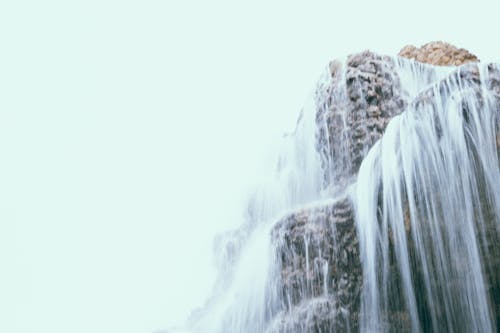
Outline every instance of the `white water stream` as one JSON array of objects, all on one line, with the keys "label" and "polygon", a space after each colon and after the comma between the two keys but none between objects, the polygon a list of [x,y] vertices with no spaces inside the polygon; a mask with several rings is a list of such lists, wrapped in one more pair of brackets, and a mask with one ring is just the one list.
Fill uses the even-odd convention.
[{"label": "white water stream", "polygon": [[[394,301],[390,296],[396,294],[390,289],[401,288],[414,331],[455,332],[494,332],[492,315],[485,284],[484,268],[481,262],[480,237],[495,230],[485,230],[488,224],[499,224],[500,190],[500,176],[496,142],[498,131],[498,109],[494,109],[485,86],[481,87],[485,100],[479,100],[468,82],[452,75],[440,86],[433,86],[434,96],[424,105],[410,105],[406,112],[393,118],[382,139],[373,147],[361,166],[354,198],[357,205],[357,220],[363,261],[364,289],[362,300],[362,331],[386,331],[384,317]],[[389,285],[389,248],[390,238],[394,244],[394,251],[402,286]],[[483,207],[489,204],[497,213],[486,221]],[[481,66],[481,76],[484,83],[488,81],[487,71]],[[413,72],[413,80],[419,85],[420,77]],[[414,289],[417,279],[421,285],[418,290]],[[425,310],[417,304],[426,302]],[[413,252],[409,253],[409,241]]]}]

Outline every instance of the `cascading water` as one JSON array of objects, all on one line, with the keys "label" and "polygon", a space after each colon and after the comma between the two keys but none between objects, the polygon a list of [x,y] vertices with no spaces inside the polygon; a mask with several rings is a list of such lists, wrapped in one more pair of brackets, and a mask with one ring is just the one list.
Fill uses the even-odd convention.
[{"label": "cascading water", "polygon": [[[482,262],[482,247],[487,246],[488,233],[496,233],[495,227],[500,226],[498,213],[500,188],[500,179],[497,143],[499,115],[495,98],[485,84],[491,80],[487,67],[480,66],[481,76],[474,64],[452,74],[438,84],[428,88],[425,96],[410,104],[404,113],[393,118],[383,137],[371,150],[360,168],[355,196],[358,227],[363,264],[364,284],[362,303],[362,331],[387,331],[387,315],[392,307],[399,307],[409,317],[413,331],[492,332],[495,320],[488,295],[484,271],[489,262]],[[392,255],[400,279],[395,282],[389,275]],[[485,219],[485,212],[495,213]]]},{"label": "cascading water", "polygon": [[319,157],[314,150],[315,140],[314,103],[311,99],[304,109],[294,132],[285,136],[270,174],[255,191],[250,198],[247,209],[247,219],[240,229],[219,236],[216,242],[216,251],[220,274],[213,296],[204,309],[198,311],[190,321],[190,330],[196,332],[265,332],[269,323],[282,306],[282,300],[279,294],[278,268],[275,260],[276,250],[271,238],[271,232],[275,222],[288,212],[319,199],[322,177]]},{"label": "cascading water", "polygon": [[319,81],[315,96],[302,111],[295,131],[285,137],[274,168],[249,201],[247,219],[240,229],[222,235],[215,241],[220,275],[212,297],[202,309],[194,312],[187,329],[192,332],[366,332],[441,331],[488,332],[496,330],[500,303],[499,239],[500,231],[500,67],[493,64],[470,64],[459,67],[435,67],[400,58],[382,57],[369,52],[351,56],[345,63],[332,62]]}]

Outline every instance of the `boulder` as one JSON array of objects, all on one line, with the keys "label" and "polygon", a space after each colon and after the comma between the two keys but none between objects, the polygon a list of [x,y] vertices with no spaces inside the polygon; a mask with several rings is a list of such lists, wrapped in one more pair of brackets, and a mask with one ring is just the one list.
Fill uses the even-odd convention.
[{"label": "boulder", "polygon": [[448,43],[441,41],[435,41],[426,44],[420,47],[416,47],[412,45],[405,46],[399,53],[400,58],[401,57],[412,59],[422,63],[426,63],[439,66],[459,66],[471,62],[479,62],[479,59],[473,54],[462,48],[458,48]]},{"label": "boulder", "polygon": [[320,154],[325,175],[324,179],[325,187],[334,183],[343,184],[351,177],[356,174],[362,161],[371,147],[383,134],[390,119],[404,110],[406,106],[406,102],[397,73],[395,60],[391,57],[379,55],[369,51],[350,55],[344,69],[340,62],[334,61],[330,63],[330,77],[319,83],[316,92],[316,103],[317,107],[316,120],[318,129],[317,136],[317,149]]}]

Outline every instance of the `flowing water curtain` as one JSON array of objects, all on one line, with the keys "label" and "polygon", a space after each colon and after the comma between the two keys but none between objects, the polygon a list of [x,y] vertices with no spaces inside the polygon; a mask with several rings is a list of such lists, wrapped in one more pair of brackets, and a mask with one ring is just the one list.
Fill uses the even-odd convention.
[{"label": "flowing water curtain", "polygon": [[[483,271],[481,256],[487,225],[498,223],[499,192],[499,168],[496,141],[498,133],[498,102],[485,85],[489,78],[487,73],[480,79],[475,64],[460,69],[453,75],[420,93],[404,114],[393,118],[382,139],[373,149],[363,163],[358,178],[356,199],[358,225],[365,280],[362,302],[362,331],[385,331],[399,325],[398,321],[410,320],[413,331],[493,331],[494,320]],[[484,201],[497,213],[485,220],[483,214]]]}]

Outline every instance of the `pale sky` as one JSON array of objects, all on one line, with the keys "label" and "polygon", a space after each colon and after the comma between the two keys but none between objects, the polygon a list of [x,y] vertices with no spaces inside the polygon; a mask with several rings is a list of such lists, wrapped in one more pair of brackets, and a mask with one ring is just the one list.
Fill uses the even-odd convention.
[{"label": "pale sky", "polygon": [[292,129],[301,106],[328,60],[366,49],[394,54],[406,44],[420,45],[433,40],[444,40],[468,49],[483,59],[498,59],[498,6],[495,2],[417,1],[215,1],[17,1],[2,1],[0,11],[0,332],[21,333],[151,333],[181,322],[195,306],[200,306],[209,292],[214,276],[211,253],[213,235],[241,223],[242,203],[250,185],[259,177],[258,167],[284,131]]}]

